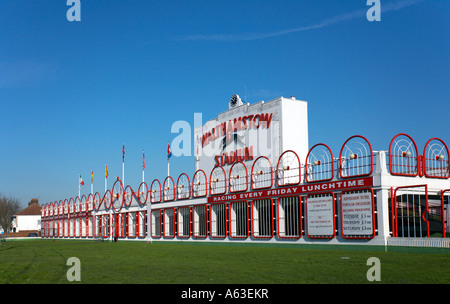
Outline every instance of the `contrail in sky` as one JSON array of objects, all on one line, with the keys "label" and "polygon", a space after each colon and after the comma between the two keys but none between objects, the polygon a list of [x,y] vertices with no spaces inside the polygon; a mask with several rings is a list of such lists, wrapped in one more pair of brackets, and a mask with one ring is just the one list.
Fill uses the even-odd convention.
[{"label": "contrail in sky", "polygon": [[[266,33],[253,33],[231,34],[194,35],[189,35],[173,40],[184,41],[205,41],[226,42],[247,41],[256,40],[279,36],[299,32],[322,28],[325,27],[342,22],[358,18],[366,18],[366,14],[370,6],[365,5],[366,1],[364,0],[364,8],[347,13],[324,19],[317,23],[305,26]],[[399,10],[419,3],[426,0],[402,0],[385,4],[381,0],[381,12],[384,13]]]}]

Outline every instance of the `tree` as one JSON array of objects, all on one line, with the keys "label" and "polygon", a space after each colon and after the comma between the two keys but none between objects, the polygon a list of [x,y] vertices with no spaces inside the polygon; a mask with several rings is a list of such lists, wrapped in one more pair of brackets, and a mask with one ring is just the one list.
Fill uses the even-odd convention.
[{"label": "tree", "polygon": [[11,228],[12,218],[14,214],[18,213],[21,209],[20,203],[18,199],[11,197],[6,197],[0,194],[0,227],[1,229],[2,227],[5,232],[9,232]]}]

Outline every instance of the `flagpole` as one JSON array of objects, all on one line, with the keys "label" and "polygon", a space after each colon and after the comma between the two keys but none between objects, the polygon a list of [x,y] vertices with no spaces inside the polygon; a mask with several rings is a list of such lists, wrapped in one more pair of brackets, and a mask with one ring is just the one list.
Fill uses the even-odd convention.
[{"label": "flagpole", "polygon": [[199,145],[198,138],[197,136],[196,146],[195,157],[195,170],[196,172],[199,168],[199,147],[198,149]]},{"label": "flagpole", "polygon": [[105,162],[105,194],[107,190],[107,176],[108,178],[107,170],[107,166]]},{"label": "flagpole", "polygon": [[170,143],[168,141],[168,145],[167,158],[168,158],[167,161],[167,176],[170,176],[170,167],[169,162],[171,155]]},{"label": "flagpole", "polygon": [[78,186],[79,184],[78,191],[78,197],[82,196],[80,195],[81,193],[81,184],[80,177],[81,179],[81,175],[79,172],[79,177]]},{"label": "flagpole", "polygon": [[[169,163],[169,159],[168,157],[167,164],[167,175],[169,178],[170,174]],[[170,179],[168,179],[168,187],[170,187]]]},{"label": "flagpole", "polygon": [[124,153],[125,155],[124,140],[123,143],[123,152],[122,150],[123,154],[123,158],[122,169],[122,182],[123,186],[125,184],[124,179]]},{"label": "flagpole", "polygon": [[144,182],[145,178],[144,172],[145,170],[145,158],[144,149],[143,151],[143,163],[142,178],[142,182]]},{"label": "flagpole", "polygon": [[[167,162],[167,175],[169,178],[170,174],[170,158],[172,155],[170,147],[170,143],[168,141],[167,159],[168,157]],[[169,188],[170,186],[170,178],[169,180]]]},{"label": "flagpole", "polygon": [[93,196],[93,171],[91,168],[91,193]]}]

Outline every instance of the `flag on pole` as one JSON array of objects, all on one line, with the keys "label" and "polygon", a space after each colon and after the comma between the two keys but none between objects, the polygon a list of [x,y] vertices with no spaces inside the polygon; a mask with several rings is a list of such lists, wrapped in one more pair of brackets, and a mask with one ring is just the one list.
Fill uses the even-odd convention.
[{"label": "flag on pole", "polygon": [[124,161],[125,149],[124,144],[124,140],[123,143],[123,147],[122,151],[123,155],[123,163]]},{"label": "flag on pole", "polygon": [[167,176],[170,176],[170,163],[169,165],[170,161],[169,163],[170,157],[172,156],[171,147],[170,149],[170,144],[168,141],[168,146],[167,155],[168,159],[167,164]]},{"label": "flag on pole", "polygon": [[168,143],[168,146],[167,155],[168,158],[169,160],[172,155],[171,148],[170,147],[170,143]]},{"label": "flag on pole", "polygon": [[107,165],[105,162],[105,194],[107,190],[107,184],[108,172]]},{"label": "flag on pole", "polygon": [[144,149],[143,152],[143,171],[145,168],[145,158]]},{"label": "flag on pole", "polygon": [[124,140],[123,142],[123,146],[122,150],[123,156],[122,171],[122,183],[126,183],[124,181],[124,159],[125,153]]},{"label": "flag on pole", "polygon": [[81,173],[79,176],[79,183],[80,185],[84,185],[84,181],[82,180]]},{"label": "flag on pole", "polygon": [[93,173],[93,169],[91,169],[91,194],[93,194],[93,180],[94,174]]}]

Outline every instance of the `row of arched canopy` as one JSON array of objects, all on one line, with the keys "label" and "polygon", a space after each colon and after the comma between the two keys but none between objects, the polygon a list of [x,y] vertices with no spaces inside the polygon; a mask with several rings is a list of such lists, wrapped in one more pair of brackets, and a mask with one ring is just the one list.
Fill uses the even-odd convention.
[{"label": "row of arched canopy", "polygon": [[[162,183],[157,179],[153,180],[149,188],[147,183],[141,182],[136,193],[129,184],[125,188],[120,180],[115,181],[112,190],[107,190],[103,196],[97,193],[44,204],[42,208],[42,215],[47,216],[88,211],[99,210],[102,206],[106,209],[112,208],[116,211],[134,204],[144,206],[147,202],[156,203],[230,193],[271,188],[275,183],[277,187],[297,185],[302,181],[302,167],[305,182],[308,183],[332,180],[334,177],[344,179],[371,175],[373,171],[374,158],[371,143],[361,135],[356,135],[347,139],[340,150],[339,158],[334,158],[332,151],[327,145],[320,143],[313,146],[309,151],[303,166],[296,152],[289,149],[281,154],[274,169],[268,157],[262,156],[258,157],[253,163],[250,172],[244,162],[237,162],[232,165],[227,174],[225,168],[218,166],[213,169],[208,177],[202,169],[195,171],[192,181],[186,173],[180,174],[176,182],[171,176],[166,177]],[[391,140],[388,155],[388,169],[391,175],[406,176],[421,176],[433,178],[449,178],[449,151],[447,146],[440,138],[432,138],[426,143],[421,156],[414,140],[408,134],[400,133]]]}]

